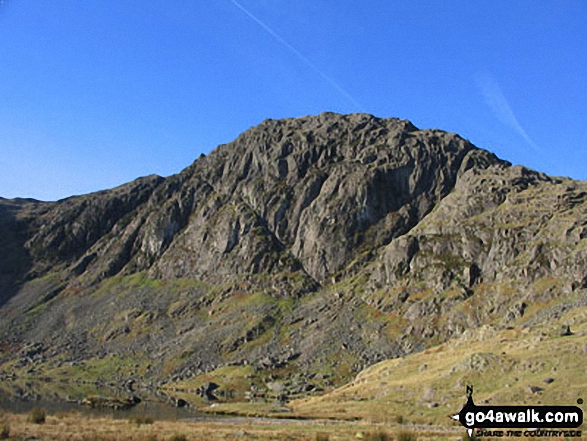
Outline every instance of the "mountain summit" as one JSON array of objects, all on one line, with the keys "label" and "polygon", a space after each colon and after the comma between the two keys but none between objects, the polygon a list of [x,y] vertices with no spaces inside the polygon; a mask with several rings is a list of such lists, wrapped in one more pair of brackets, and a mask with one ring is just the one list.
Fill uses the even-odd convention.
[{"label": "mountain summit", "polygon": [[24,245],[36,275],[42,275],[58,266],[67,268],[68,275],[90,284],[114,275],[147,271],[149,276],[159,279],[194,277],[201,279],[237,278],[252,274],[297,271],[320,284],[346,268],[360,248],[374,250],[410,230],[455,186],[458,176],[470,169],[506,163],[455,135],[439,131],[420,131],[409,122],[393,119],[382,120],[363,114],[344,116],[327,113],[315,117],[265,122],[247,131],[231,144],[221,146],[208,157],[201,157],[181,173],[166,179],[155,176],[140,179],[112,190],[50,203],[16,202],[5,204],[4,213],[27,211]]},{"label": "mountain summit", "polygon": [[[29,200],[0,200],[0,362],[55,375],[69,362],[95,363],[107,356],[126,360],[131,353],[136,367],[132,373],[102,372],[122,382],[129,375],[160,381],[194,380],[228,365],[242,367],[250,384],[261,384],[266,377],[287,379],[286,395],[309,390],[305,379],[319,374],[321,387],[341,383],[370,363],[427,348],[467,329],[489,323],[499,326],[525,326],[554,319],[561,310],[587,305],[587,183],[552,177],[506,162],[455,134],[434,130],[420,130],[406,120],[377,118],[366,114],[341,115],[327,113],[297,119],[267,120],[171,177],[146,176],[114,189],[49,203]],[[23,350],[34,346],[37,357],[23,357]]]}]

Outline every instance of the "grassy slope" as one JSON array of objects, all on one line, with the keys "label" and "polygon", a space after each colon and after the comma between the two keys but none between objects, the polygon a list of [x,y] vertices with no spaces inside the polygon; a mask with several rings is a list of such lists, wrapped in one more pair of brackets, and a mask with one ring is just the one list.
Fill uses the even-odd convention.
[{"label": "grassy slope", "polygon": [[[132,421],[119,419],[84,417],[74,412],[48,415],[44,424],[34,424],[28,420],[28,415],[4,414],[0,412],[0,435],[4,429],[13,440],[36,439],[48,441],[75,440],[116,441],[166,441],[184,439],[188,441],[252,440],[265,441],[275,440],[304,441],[326,440],[333,441],[394,439],[398,439],[405,430],[396,431],[391,428],[367,424],[344,422],[320,422],[242,419],[212,419],[197,421],[155,421],[151,424],[143,424],[139,425]],[[426,429],[408,433],[413,434],[411,440],[461,440],[461,432]]]},{"label": "grassy slope", "polygon": [[[585,365],[587,350],[587,310],[569,312],[559,323],[571,323],[572,336],[559,337],[560,328],[554,324],[540,327],[498,330],[489,326],[466,332],[460,337],[426,351],[403,358],[381,362],[361,372],[354,381],[325,395],[291,402],[295,414],[315,417],[338,418],[360,418],[376,422],[444,423],[451,424],[446,415],[458,412],[465,402],[465,385],[474,385],[474,402],[506,405],[527,404],[554,404],[575,405],[578,399],[587,397],[587,371]],[[530,386],[539,386],[543,391],[536,393],[530,392]],[[544,381],[549,378],[555,380],[548,384]]]}]

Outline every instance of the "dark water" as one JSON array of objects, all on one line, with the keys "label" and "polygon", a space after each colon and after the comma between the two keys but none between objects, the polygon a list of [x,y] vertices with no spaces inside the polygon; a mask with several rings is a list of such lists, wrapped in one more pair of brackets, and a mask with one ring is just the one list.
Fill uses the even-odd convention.
[{"label": "dark water", "polygon": [[[118,419],[128,419],[134,417],[150,417],[156,420],[178,420],[202,416],[196,409],[188,407],[179,408],[171,403],[172,399],[168,397],[157,396],[150,393],[137,391],[134,395],[139,397],[142,401],[129,409],[119,410],[104,408],[92,408],[73,402],[69,402],[68,398],[73,396],[78,400],[85,395],[81,391],[63,396],[42,389],[28,388],[24,394],[21,388],[1,387],[9,385],[4,384],[0,386],[0,410],[16,413],[28,413],[35,408],[42,408],[50,415],[62,413],[77,412],[83,415],[94,416],[108,416]],[[118,390],[106,389],[97,391],[94,395],[109,397],[128,397],[129,393]],[[18,392],[14,392],[15,388]]]}]

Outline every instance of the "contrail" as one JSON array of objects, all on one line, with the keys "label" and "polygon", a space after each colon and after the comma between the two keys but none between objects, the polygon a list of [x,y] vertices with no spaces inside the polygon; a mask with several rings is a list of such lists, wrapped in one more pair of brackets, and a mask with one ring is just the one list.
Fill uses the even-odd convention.
[{"label": "contrail", "polygon": [[480,75],[477,79],[480,87],[485,97],[487,103],[492,109],[496,117],[503,123],[513,129],[522,137],[523,137],[530,146],[537,151],[541,152],[542,150],[536,145],[523,128],[517,119],[514,113],[502,92],[500,87],[492,77],[488,75]]},{"label": "contrail", "polygon": [[302,61],[350,102],[357,108],[365,113],[364,107],[357,101],[345,90],[329,76],[320,69],[308,58],[295,47],[279,35],[270,27],[248,10],[236,0],[231,0],[234,5],[236,6],[266,31],[274,38],[298,57]]}]

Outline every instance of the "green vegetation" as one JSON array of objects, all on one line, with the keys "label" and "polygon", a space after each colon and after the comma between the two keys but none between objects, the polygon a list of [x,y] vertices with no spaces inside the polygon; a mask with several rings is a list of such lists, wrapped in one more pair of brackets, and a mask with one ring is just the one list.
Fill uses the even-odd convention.
[{"label": "green vegetation", "polygon": [[[174,382],[171,387],[174,389],[182,391],[194,390],[200,387],[206,383],[215,383],[220,385],[224,391],[231,391],[235,394],[241,396],[250,389],[251,378],[255,372],[254,366],[249,365],[247,366],[224,366],[207,373],[185,380]],[[181,397],[192,401],[195,395],[187,393]]]},{"label": "green vegetation", "polygon": [[[398,433],[397,437],[397,441],[417,441],[417,437],[415,433],[411,432],[403,431]],[[392,439],[390,438],[381,438],[382,441],[385,439]]]},{"label": "green vegetation", "polygon": [[148,416],[134,416],[129,419],[129,423],[134,424],[138,426],[145,425],[151,425],[154,423],[154,419],[152,417]]},{"label": "green vegetation", "polygon": [[[366,441],[392,441],[393,437],[389,434],[383,431],[377,431],[375,432],[371,432],[366,434],[363,438]],[[398,436],[398,441],[415,441],[415,438],[404,438],[406,432],[401,432]]]},{"label": "green vegetation", "polygon": [[259,417],[264,416],[274,418],[280,418],[292,416],[291,408],[274,402],[240,402],[232,402],[216,403],[212,406],[199,409],[207,413],[219,415],[246,416],[244,417]]},{"label": "green vegetation", "polygon": [[35,408],[29,413],[29,417],[28,418],[29,422],[36,424],[44,424],[46,420],[46,413],[43,409]]},{"label": "green vegetation", "polygon": [[0,439],[3,440],[10,439],[10,426],[7,424],[1,424],[0,427]]},{"label": "green vegetation", "polygon": [[[83,391],[85,395],[77,397],[81,399],[86,396],[98,394],[95,383],[97,379],[110,379],[122,374],[127,377],[137,377],[148,378],[148,368],[150,361],[142,356],[138,356],[134,358],[127,357],[123,358],[114,354],[110,354],[102,357],[93,358],[78,362],[63,362],[64,357],[62,356],[50,361],[47,361],[37,366],[37,371],[44,377],[62,381],[44,384],[43,388],[53,388],[58,395],[68,395],[70,392],[60,393],[56,388],[65,388],[68,383],[77,383],[76,389],[78,392]],[[23,378],[28,375],[22,374]],[[3,370],[7,366],[2,366]]]},{"label": "green vegetation", "polygon": [[175,294],[193,292],[205,293],[213,288],[200,280],[189,278],[181,278],[170,280],[169,281],[149,278],[144,272],[138,272],[133,274],[124,276],[120,275],[113,276],[104,280],[97,286],[88,290],[96,297],[100,297],[114,294],[118,297],[124,297],[137,292],[141,292],[146,295],[158,295],[162,292]]}]

